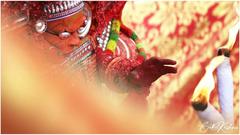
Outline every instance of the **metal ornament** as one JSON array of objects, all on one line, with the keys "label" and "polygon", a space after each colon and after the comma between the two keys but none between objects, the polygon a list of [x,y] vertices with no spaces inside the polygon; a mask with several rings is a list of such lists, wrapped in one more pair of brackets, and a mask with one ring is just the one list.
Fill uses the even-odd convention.
[{"label": "metal ornament", "polygon": [[83,11],[85,15],[86,17],[87,15],[87,18],[84,22],[85,25],[84,26],[79,28],[77,32],[78,32],[78,36],[81,38],[85,37],[88,33],[90,29],[92,20],[92,13],[90,7],[86,4],[84,7]]},{"label": "metal ornament", "polygon": [[65,39],[69,37],[70,37],[71,34],[68,32],[63,32],[59,34],[59,36],[61,39]]},{"label": "metal ornament", "polygon": [[36,25],[35,23],[35,28],[38,33],[44,33],[46,31],[47,27],[47,25],[45,21],[41,20],[37,20]]}]

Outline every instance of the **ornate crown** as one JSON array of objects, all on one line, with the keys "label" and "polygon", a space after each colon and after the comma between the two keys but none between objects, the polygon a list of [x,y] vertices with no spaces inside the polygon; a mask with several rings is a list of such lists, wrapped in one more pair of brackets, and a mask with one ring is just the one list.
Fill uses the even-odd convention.
[{"label": "ornate crown", "polygon": [[44,6],[44,11],[47,15],[47,21],[52,21],[65,18],[72,15],[76,13],[84,7],[84,2],[81,0],[79,1],[63,1],[61,2],[48,4]]}]

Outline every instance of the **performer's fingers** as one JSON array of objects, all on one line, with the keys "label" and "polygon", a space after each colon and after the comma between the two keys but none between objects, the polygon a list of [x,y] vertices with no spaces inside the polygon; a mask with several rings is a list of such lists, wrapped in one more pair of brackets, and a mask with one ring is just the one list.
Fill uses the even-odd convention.
[{"label": "performer's fingers", "polygon": [[173,60],[169,59],[162,59],[158,60],[161,61],[159,62],[165,65],[175,65],[177,62]]},{"label": "performer's fingers", "polygon": [[152,65],[153,64],[154,65],[158,63],[159,63],[159,59],[156,57],[152,57],[146,61],[147,64]]},{"label": "performer's fingers", "polygon": [[164,70],[164,74],[171,73],[177,73],[177,68],[175,67],[168,66],[164,66],[161,70],[160,68],[160,72],[163,72]]},{"label": "performer's fingers", "polygon": [[153,57],[149,59],[148,62],[149,64],[153,64],[156,65],[154,64],[161,65],[175,65],[176,63],[176,61],[169,59],[162,59],[157,57]]}]

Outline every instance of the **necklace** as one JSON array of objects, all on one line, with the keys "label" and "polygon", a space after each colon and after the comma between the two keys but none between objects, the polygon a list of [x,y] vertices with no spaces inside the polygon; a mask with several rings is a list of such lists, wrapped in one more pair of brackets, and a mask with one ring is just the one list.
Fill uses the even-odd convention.
[{"label": "necklace", "polygon": [[146,55],[142,44],[140,40],[137,36],[135,32],[132,31],[124,25],[118,20],[116,19],[111,19],[113,20],[109,22],[107,28],[106,26],[104,30],[102,33],[101,38],[99,37],[97,37],[97,40],[99,44],[99,47],[102,48],[103,51],[109,51],[113,54],[115,53],[117,46],[117,42],[119,38],[120,29],[125,35],[126,35],[134,41],[136,45],[136,50],[138,54],[137,59],[137,60],[141,62],[145,60],[146,59]]}]

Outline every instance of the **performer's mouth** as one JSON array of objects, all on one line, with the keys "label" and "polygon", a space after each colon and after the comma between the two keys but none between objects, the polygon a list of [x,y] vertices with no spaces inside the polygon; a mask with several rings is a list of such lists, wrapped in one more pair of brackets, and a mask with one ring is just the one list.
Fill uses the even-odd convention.
[{"label": "performer's mouth", "polygon": [[74,49],[74,51],[67,55],[66,60],[61,64],[68,64],[73,65],[81,63],[83,61],[92,54],[93,54],[94,50],[93,44],[89,38],[85,38],[80,44],[78,48]]}]

